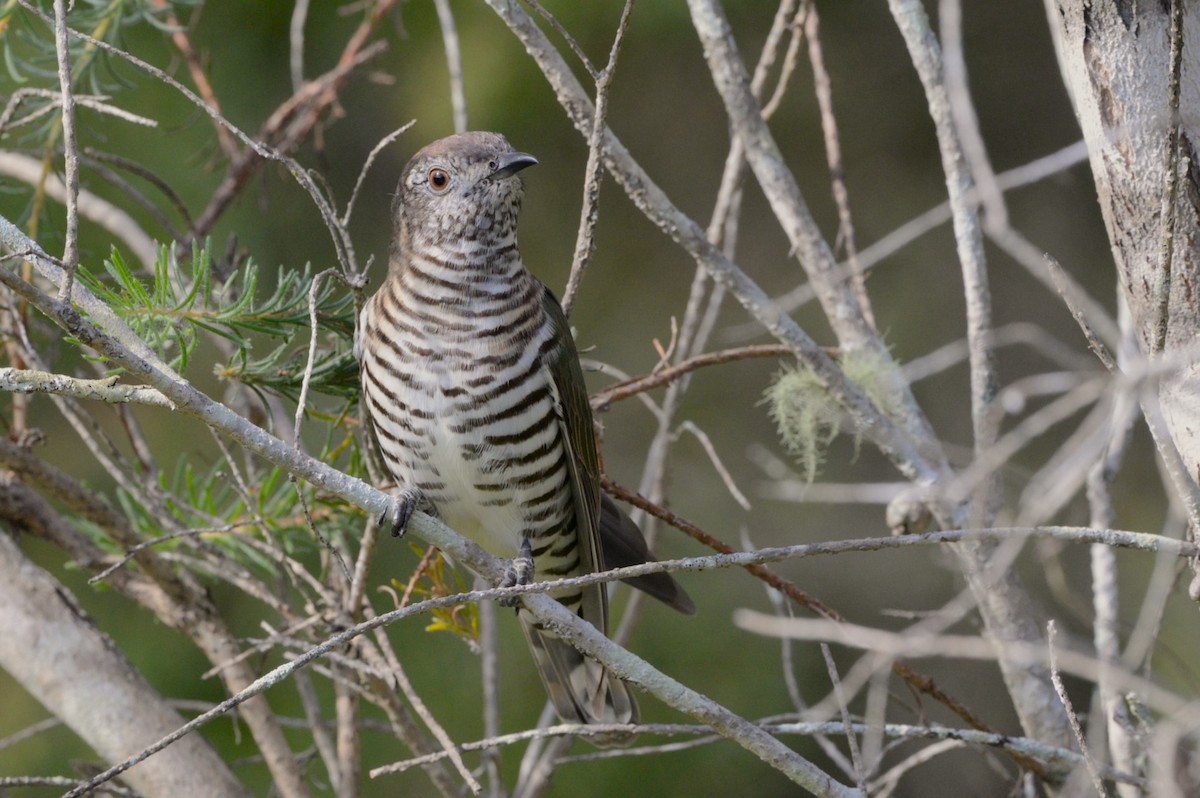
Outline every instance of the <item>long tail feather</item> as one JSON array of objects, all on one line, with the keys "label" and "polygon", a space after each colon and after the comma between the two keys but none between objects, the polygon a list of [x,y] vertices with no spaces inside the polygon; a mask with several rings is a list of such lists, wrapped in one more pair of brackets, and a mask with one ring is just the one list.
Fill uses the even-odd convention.
[{"label": "long tail feather", "polygon": [[[655,561],[639,529],[609,496],[602,494],[599,524],[600,539],[605,568],[621,567]],[[643,591],[685,615],[693,615],[696,611],[694,603],[680,584],[667,573],[659,573],[623,580],[628,584]]]},{"label": "long tail feather", "polygon": [[[585,724],[603,723],[607,724],[638,723],[640,715],[637,703],[630,691],[628,685],[597,662],[585,656],[568,643],[540,628],[521,613],[521,624],[530,646],[537,669],[557,713],[564,721]],[[623,736],[588,738],[597,745],[611,745],[623,742]]]}]

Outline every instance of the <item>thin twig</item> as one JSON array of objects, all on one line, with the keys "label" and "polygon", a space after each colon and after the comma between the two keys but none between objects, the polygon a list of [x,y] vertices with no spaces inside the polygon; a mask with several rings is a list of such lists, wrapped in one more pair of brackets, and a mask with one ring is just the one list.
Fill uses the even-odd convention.
[{"label": "thin twig", "polygon": [[348,228],[354,205],[366,175],[379,153],[414,125],[416,120],[414,119],[387,135],[374,146],[368,155],[360,171],[345,210],[340,220],[342,227]]},{"label": "thin twig", "polygon": [[63,725],[64,721],[57,717],[47,717],[0,739],[0,752],[28,739]]},{"label": "thin twig", "polygon": [[[601,475],[601,486],[605,492],[673,526],[709,548],[724,554],[734,554],[733,548],[672,512],[655,504],[615,483],[605,475]],[[788,581],[756,563],[745,568],[749,572],[772,587],[784,593],[799,604],[827,618],[841,617],[838,613],[815,597]]]},{"label": "thin twig", "polygon": [[[485,602],[478,605],[480,658],[481,662],[480,674],[483,700],[483,728],[485,737],[492,738],[499,736],[501,727],[500,714],[500,680],[498,648],[498,610],[492,602]],[[499,798],[503,795],[502,760],[499,746],[487,746],[482,751],[483,768],[487,778],[487,794],[489,798]]]},{"label": "thin twig", "polygon": [[[201,59],[192,45],[186,27],[181,24],[167,0],[153,0],[157,8],[166,9],[166,23],[171,29],[171,40],[182,56],[187,66],[188,72],[199,93],[210,107],[220,113],[220,104],[215,91],[201,63]],[[227,158],[234,159],[239,155],[237,144],[231,132],[218,123],[213,125],[221,149]],[[189,21],[189,26],[194,27],[200,16],[198,8]],[[305,4],[307,0],[300,0],[300,4]]]},{"label": "thin twig", "polygon": [[431,545],[427,548],[417,566],[411,575],[400,598],[397,603],[397,608],[402,608],[406,606],[411,598],[418,582],[426,572],[438,551],[436,546]]},{"label": "thin twig", "polygon": [[1159,354],[1164,350],[1170,319],[1170,299],[1174,253],[1179,178],[1180,124],[1180,85],[1182,60],[1184,3],[1180,0],[1170,0],[1170,47],[1168,93],[1168,128],[1164,151],[1164,177],[1166,184],[1163,193],[1160,218],[1159,263],[1155,279],[1155,320],[1151,345],[1151,354]]},{"label": "thin twig", "polygon": [[[837,697],[843,725],[848,731],[853,728],[850,718],[849,708],[841,687],[841,682],[828,644],[822,643],[820,647],[831,683],[833,688],[833,692]],[[853,765],[853,774],[860,789],[864,788],[866,776],[863,759],[860,752],[856,736],[853,732],[847,731],[846,738],[851,756],[851,761]]]},{"label": "thin twig", "polygon": [[64,149],[66,196],[66,225],[64,254],[62,259],[65,266],[65,279],[60,288],[59,298],[69,299],[79,259],[78,244],[78,208],[79,180],[78,147],[75,128],[75,103],[71,75],[71,59],[67,31],[65,0],[54,0],[54,27],[61,101],[61,123]]},{"label": "thin twig", "polygon": [[618,55],[627,30],[634,0],[626,0],[610,51],[608,62],[595,78],[595,103],[591,133],[588,140],[589,151],[586,165],[582,208],[570,273],[562,300],[563,313],[569,317],[585,271],[595,250],[595,229],[598,219],[598,201],[604,166],[601,155],[608,107],[609,92],[615,72]]},{"label": "thin twig", "polygon": [[1065,710],[1085,764],[1090,775],[1097,793],[1102,798],[1108,798],[1109,794],[1098,772],[1089,750],[1086,737],[1080,724],[1078,716],[1073,707],[1058,669],[1055,643],[1057,629],[1054,619],[1047,622],[1048,663],[1052,681],[1056,692]]},{"label": "thin twig", "polygon": [[[1098,698],[1104,721],[1095,725],[1106,730],[1108,752],[1115,767],[1124,770],[1134,770],[1136,749],[1131,733],[1123,698],[1111,685],[1110,669],[1120,665],[1119,604],[1117,559],[1114,550],[1104,546],[1091,546],[1090,551],[1094,610],[1093,637],[1097,658],[1107,666],[1101,673],[1098,683]],[[1107,442],[1100,456],[1087,473],[1087,495],[1091,526],[1113,526],[1115,517],[1110,488],[1130,443],[1138,408],[1137,403],[1127,396],[1119,395],[1110,410]],[[1134,791],[1118,785],[1118,791],[1122,798],[1135,798]]]},{"label": "thin twig", "polygon": [[335,714],[337,725],[336,747],[337,751],[337,770],[339,777],[336,787],[336,795],[340,798],[358,798],[361,794],[362,747],[359,725],[361,700],[359,694],[345,683],[349,675],[337,672],[347,678],[335,679]]},{"label": "thin twig", "polygon": [[[339,769],[339,762],[335,743],[324,722],[319,699],[310,674],[301,669],[294,674],[293,681],[301,701],[301,705],[315,746],[332,784],[336,786],[342,782],[342,775]],[[269,626],[263,624],[270,631]]]},{"label": "thin twig", "polygon": [[353,579],[347,591],[343,604],[344,609],[350,617],[356,620],[360,618],[366,593],[367,577],[378,539],[379,526],[375,518],[367,518],[364,524],[364,529],[359,541],[359,552],[355,564]]},{"label": "thin twig", "polygon": [[131,172],[157,188],[170,203],[188,228],[192,228],[192,220],[190,212],[183,200],[168,182],[151,169],[133,159],[89,147],[84,149],[83,153],[86,157],[95,161],[110,164],[123,170]]},{"label": "thin twig", "polygon": [[877,328],[865,282],[865,273],[858,259],[855,231],[849,204],[849,197],[832,98],[832,82],[825,65],[819,30],[819,16],[815,2],[808,0],[805,5],[806,10],[805,31],[814,80],[814,90],[819,106],[832,191],[839,217],[839,239],[843,246],[851,274],[851,284],[860,305],[867,324],[873,329]]},{"label": "thin twig", "polygon": [[88,584],[96,584],[106,580],[112,573],[125,565],[130,561],[141,551],[150,547],[182,539],[191,538],[203,535],[227,535],[239,527],[255,525],[257,521],[233,523],[219,527],[186,530],[168,534],[145,540],[129,548],[119,560],[107,568],[88,579]]},{"label": "thin twig", "polygon": [[[816,5],[808,0],[797,7],[797,0],[781,0],[780,4],[751,82],[752,94],[761,100],[768,72],[776,57],[779,41],[787,30],[791,32],[773,93],[762,106],[763,119],[769,120],[781,107],[792,77],[797,67],[801,48],[807,36],[806,20]],[[744,150],[739,149],[739,153],[744,154]],[[785,25],[779,24],[787,20]],[[778,35],[779,40],[773,40]]]},{"label": "thin twig", "polygon": [[[787,345],[769,344],[742,347],[699,355],[681,361],[650,374],[627,379],[602,389],[590,398],[593,409],[603,413],[614,403],[662,385],[670,384],[684,375],[699,368],[753,358],[768,357],[790,357],[795,351]],[[837,349],[825,348],[826,353],[833,358],[837,355]]]},{"label": "thin twig", "polygon": [[430,731],[443,751],[449,753],[449,759],[472,794],[477,795],[481,794],[483,788],[462,759],[458,746],[444,728],[436,719],[409,679],[398,661],[391,661],[391,673],[404,696],[416,714]]},{"label": "thin twig", "polygon": [[599,72],[591,62],[582,48],[576,40],[557,19],[536,0],[527,0],[529,6],[552,26],[563,38],[585,68],[593,81],[599,80]]},{"label": "thin twig", "polygon": [[1008,228],[1008,216],[1003,194],[989,159],[970,92],[963,45],[961,0],[941,0],[938,7],[938,16],[944,71],[944,81],[947,99],[960,146],[983,207],[986,227]]},{"label": "thin twig", "polygon": [[170,409],[174,408],[173,404],[157,390],[145,386],[117,384],[119,378],[115,376],[104,379],[86,379],[35,370],[0,367],[0,390],[21,393],[44,393],[109,403],[120,403],[129,402]]},{"label": "thin twig", "polygon": [[305,44],[304,31],[307,21],[310,2],[306,0],[297,0],[293,8],[289,23],[289,68],[293,94],[299,93],[304,83],[304,54]]},{"label": "thin twig", "polygon": [[1055,283],[1060,286],[1059,293],[1070,312],[1083,333],[1090,349],[1109,372],[1115,372],[1117,368],[1116,361],[1104,342],[1099,338],[1089,320],[1088,315],[1078,303],[1076,294],[1068,288],[1066,273],[1056,259],[1047,254],[1045,258],[1045,262]]},{"label": "thin twig", "polygon": [[[1041,763],[1059,778],[1066,777],[1082,758],[1075,750],[1051,747],[1029,738],[935,725],[885,724],[880,731],[890,738],[904,740],[946,740],[961,744],[985,746],[1019,754]],[[552,737],[600,735],[628,731],[630,727],[617,724],[560,724],[501,735],[462,744],[461,751],[472,751]],[[767,720],[758,724],[764,729],[778,735],[828,736],[866,733],[867,725],[863,723],[844,724],[838,721],[817,721],[784,722]],[[684,745],[709,744],[720,739],[704,726],[681,724],[643,723],[633,728],[641,734],[666,736],[701,735],[698,739]],[[571,757],[566,761],[589,761],[605,758],[662,754],[667,747],[656,745],[604,751]],[[383,766],[369,772],[372,777],[404,771],[446,757],[440,752]],[[1104,777],[1125,783],[1146,785],[1145,778],[1104,768]]]},{"label": "thin twig", "polygon": [[[866,274],[908,245],[952,219],[951,203],[947,200],[909,220],[858,253],[860,266]],[[1005,192],[1038,182],[1087,160],[1088,150],[1085,142],[1081,140],[1050,154],[997,175],[997,187]],[[791,312],[815,298],[815,289],[806,283],[774,299],[782,311]],[[727,335],[730,340],[744,340],[761,333],[761,324],[744,324],[729,328]],[[842,279],[850,279],[853,273],[847,262],[837,264]],[[979,204],[981,197],[976,189],[967,196],[970,202]],[[1025,258],[1018,261],[1028,268]],[[987,234],[993,237],[994,231],[989,228]],[[1040,249],[1037,253],[1038,260],[1042,254]],[[1115,324],[1110,324],[1110,328],[1115,331]],[[1030,271],[1038,276],[1037,270]]]},{"label": "thin twig", "polygon": [[448,0],[433,0],[442,34],[444,51],[446,55],[450,86],[450,96],[455,132],[460,133],[468,130],[468,119],[462,62],[456,23]]},{"label": "thin twig", "polygon": [[[37,87],[25,87],[13,92],[0,116],[0,131],[10,130],[32,122],[62,107],[61,93],[49,89]],[[147,127],[157,127],[158,121],[115,106],[107,102],[111,97],[104,95],[88,95],[74,94],[73,98],[76,107],[83,107],[139,125]],[[32,96],[45,97],[53,101],[14,121],[12,117],[25,99]]]},{"label": "thin twig", "polygon": [[673,439],[677,439],[680,434],[687,432],[693,435],[700,443],[729,493],[742,509],[748,512],[752,509],[750,502],[738,487],[735,482],[732,475],[722,461],[708,435],[693,422],[685,419],[679,426]]}]

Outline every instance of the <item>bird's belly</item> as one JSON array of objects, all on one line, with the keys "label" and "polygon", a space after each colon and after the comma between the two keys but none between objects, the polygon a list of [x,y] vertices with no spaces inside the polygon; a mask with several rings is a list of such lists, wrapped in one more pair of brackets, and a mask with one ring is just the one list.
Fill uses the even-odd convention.
[{"label": "bird's belly", "polygon": [[[489,444],[488,438],[502,437],[513,430],[494,424],[473,424],[460,415],[461,395],[437,389],[424,397],[424,410],[430,417],[424,436],[425,457],[414,462],[418,472],[412,475],[412,482],[431,486],[426,492],[441,520],[461,534],[473,540],[495,556],[509,558],[516,557],[523,535],[536,534],[561,516],[570,500],[564,473],[553,474],[549,479],[533,482],[524,478],[537,464],[523,465],[517,461],[522,450],[519,446]],[[535,499],[553,488],[554,481],[560,483],[561,498],[555,502],[558,510],[547,515],[545,502],[538,504]],[[541,462],[552,461],[562,450],[554,429],[552,453]]]},{"label": "bird's belly", "polygon": [[396,482],[420,489],[442,521],[498,557],[511,558],[517,555],[523,536],[545,545],[569,523],[573,506],[566,445],[561,436],[556,390],[549,372],[537,363],[545,332],[531,340],[514,340],[482,331],[477,335],[427,336],[410,348],[402,333],[395,334],[394,363],[403,364],[403,377],[393,374],[378,355],[368,350],[364,359],[364,391],[371,397],[373,422],[383,431],[379,443]]},{"label": "bird's belly", "polygon": [[[439,518],[456,531],[474,541],[495,556],[513,558],[518,550],[523,520],[510,497],[481,491],[476,487],[487,478],[495,478],[484,473],[482,466],[487,456],[482,440],[482,433],[458,433],[451,431],[452,422],[440,424],[431,434],[429,463],[436,471],[437,476],[430,475],[430,479],[443,487],[432,498]],[[486,454],[476,456],[481,451]]]}]

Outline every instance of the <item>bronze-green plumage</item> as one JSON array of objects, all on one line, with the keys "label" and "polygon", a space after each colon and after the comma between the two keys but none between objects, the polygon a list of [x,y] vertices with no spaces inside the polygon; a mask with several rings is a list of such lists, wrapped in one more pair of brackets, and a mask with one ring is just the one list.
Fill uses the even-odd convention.
[{"label": "bronze-green plumage", "polygon": [[[516,224],[523,188],[517,173],[537,160],[515,150],[499,134],[474,132],[438,140],[416,153],[403,172],[394,207],[395,228],[388,276],[363,311],[356,348],[361,364],[363,395],[385,462],[401,489],[397,516],[400,527],[418,504],[498,557],[520,559],[523,541],[532,557],[534,580],[556,579],[651,559],[638,528],[601,492],[592,417],[578,357],[564,314],[552,293],[525,268],[517,247]],[[540,674],[556,710],[564,720],[585,723],[636,723],[639,710],[626,684],[521,613],[520,617]],[[607,631],[607,593],[601,585],[555,592],[554,598],[602,631]],[[633,584],[687,614],[695,611],[687,594],[666,574],[632,580]]]}]

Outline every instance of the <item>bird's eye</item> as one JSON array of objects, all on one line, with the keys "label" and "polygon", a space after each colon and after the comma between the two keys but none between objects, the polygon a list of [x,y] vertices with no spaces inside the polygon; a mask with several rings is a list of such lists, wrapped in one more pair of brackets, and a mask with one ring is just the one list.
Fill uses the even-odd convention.
[{"label": "bird's eye", "polygon": [[435,192],[440,193],[446,190],[450,183],[450,176],[448,172],[441,168],[432,168],[428,174],[428,181],[430,186]]}]

